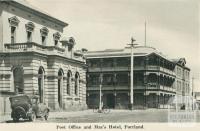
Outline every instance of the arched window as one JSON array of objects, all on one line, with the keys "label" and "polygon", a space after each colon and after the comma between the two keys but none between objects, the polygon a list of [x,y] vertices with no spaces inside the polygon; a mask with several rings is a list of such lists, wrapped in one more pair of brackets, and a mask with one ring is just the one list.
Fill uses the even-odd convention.
[{"label": "arched window", "polygon": [[70,95],[70,90],[71,82],[71,78],[72,74],[70,70],[69,70],[67,74],[67,94]]},{"label": "arched window", "polygon": [[75,77],[75,95],[78,95],[79,93],[79,81],[80,77],[78,72],[76,72]]},{"label": "arched window", "polygon": [[22,67],[15,67],[13,70],[14,85],[14,89],[16,94],[20,93],[24,93],[24,71]]},{"label": "arched window", "polygon": [[44,72],[45,74],[44,69],[43,67],[40,67],[38,71],[38,89],[39,101],[42,103],[44,100]]},{"label": "arched window", "polygon": [[63,93],[62,94],[63,90],[63,77],[64,73],[62,69],[59,69],[58,74],[58,99],[59,107],[63,108],[62,107],[62,99],[63,95],[62,97]]}]

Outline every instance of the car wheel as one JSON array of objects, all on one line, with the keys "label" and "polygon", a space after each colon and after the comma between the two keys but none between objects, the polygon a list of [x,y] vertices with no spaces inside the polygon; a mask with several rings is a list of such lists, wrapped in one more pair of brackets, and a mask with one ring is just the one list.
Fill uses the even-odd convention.
[{"label": "car wheel", "polygon": [[32,112],[31,116],[29,118],[30,121],[35,121],[36,117],[35,112]]},{"label": "car wheel", "polygon": [[49,115],[49,111],[45,111],[45,115],[44,116],[45,120],[47,120]]}]

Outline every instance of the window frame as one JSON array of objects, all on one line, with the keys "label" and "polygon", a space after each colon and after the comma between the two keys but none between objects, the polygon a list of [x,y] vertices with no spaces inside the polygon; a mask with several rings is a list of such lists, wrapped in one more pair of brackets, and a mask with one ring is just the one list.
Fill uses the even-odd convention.
[{"label": "window frame", "polygon": [[[44,27],[40,29],[41,37],[41,44],[45,46],[47,42],[47,39],[49,31],[46,27]],[[44,37],[44,41],[43,39]]]}]

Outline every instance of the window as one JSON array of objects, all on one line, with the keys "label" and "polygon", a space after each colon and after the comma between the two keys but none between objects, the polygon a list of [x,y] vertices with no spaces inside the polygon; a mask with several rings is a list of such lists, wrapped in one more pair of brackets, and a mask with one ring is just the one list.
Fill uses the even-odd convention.
[{"label": "window", "polygon": [[11,29],[11,43],[15,43],[16,41],[16,27],[18,26],[19,22],[20,22],[16,16],[14,16],[8,19]]},{"label": "window", "polygon": [[72,49],[74,47],[70,45],[69,45],[68,48],[69,53]]},{"label": "window", "polygon": [[46,36],[42,36],[42,45],[46,45]]},{"label": "window", "polygon": [[46,45],[47,38],[49,30],[45,27],[44,26],[41,30],[40,28],[41,38],[42,45]]},{"label": "window", "polygon": [[12,44],[16,42],[16,27],[12,26],[11,27],[11,42]]},{"label": "window", "polygon": [[57,96],[60,109],[61,108],[63,107],[63,77],[64,73],[62,69],[60,68],[58,72],[58,91]]},{"label": "window", "polygon": [[55,47],[56,46],[58,45],[58,40],[54,40]]},{"label": "window", "polygon": [[71,52],[75,44],[75,41],[73,37],[70,37],[68,43],[68,51]]},{"label": "window", "polygon": [[67,94],[70,95],[70,89],[71,77],[71,71],[68,71],[67,76]]},{"label": "window", "polygon": [[34,30],[35,26],[32,22],[28,22],[25,26],[26,27],[27,35],[27,42],[32,42],[32,34],[34,33],[32,33]]},{"label": "window", "polygon": [[58,46],[58,42],[61,36],[59,32],[57,32],[53,34],[54,41],[54,45],[57,46]]},{"label": "window", "polygon": [[75,75],[75,95],[78,95],[79,93],[79,76],[80,78],[78,71]]},{"label": "window", "polygon": [[27,32],[27,42],[32,42],[32,32],[28,31]]}]

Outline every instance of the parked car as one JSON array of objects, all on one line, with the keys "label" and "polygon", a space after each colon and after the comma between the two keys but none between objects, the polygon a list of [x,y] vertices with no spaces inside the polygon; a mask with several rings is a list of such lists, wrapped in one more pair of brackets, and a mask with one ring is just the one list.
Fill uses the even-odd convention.
[{"label": "parked car", "polygon": [[31,120],[29,121],[33,121],[37,118],[42,117],[46,120],[48,119],[50,109],[48,108],[46,104],[42,103],[39,102],[39,97],[35,95],[36,96],[30,96],[26,95],[22,94],[24,95],[19,95],[13,96],[9,98],[11,105],[12,112],[11,113],[11,119],[12,117],[13,121],[17,121],[21,118]]}]

